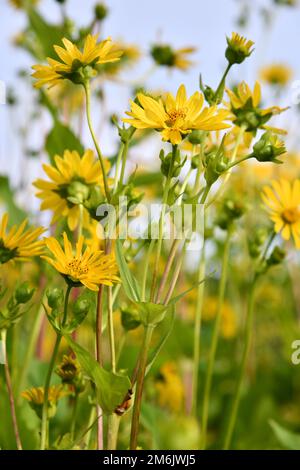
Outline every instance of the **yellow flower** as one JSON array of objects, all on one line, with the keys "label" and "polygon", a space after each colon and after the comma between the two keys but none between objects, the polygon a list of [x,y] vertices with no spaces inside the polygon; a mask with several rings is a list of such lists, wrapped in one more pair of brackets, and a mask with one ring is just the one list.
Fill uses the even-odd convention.
[{"label": "yellow flower", "polygon": [[64,355],[62,360],[58,367],[56,368],[56,372],[62,380],[63,383],[72,384],[78,379],[81,374],[81,368],[76,358],[75,358],[70,355]]},{"label": "yellow flower", "polygon": [[263,189],[262,198],[268,210],[270,219],[274,222],[274,229],[276,233],[281,233],[283,240],[288,240],[292,237],[298,250],[300,247],[300,180],[298,179],[293,181],[292,183],[284,179],[276,181],[276,180],[273,181],[271,187],[266,185]]},{"label": "yellow flower", "polygon": [[[36,405],[42,405],[44,401],[44,387],[34,387],[29,389],[22,392],[20,395],[28,401]],[[62,385],[54,385],[49,387],[48,398],[48,402],[56,404],[59,399],[69,394],[63,387]]]},{"label": "yellow flower", "polygon": [[131,117],[122,120],[139,129],[154,129],[160,131],[164,141],[168,141],[175,145],[180,143],[184,137],[194,129],[205,130],[209,131],[223,129],[231,126],[225,122],[229,117],[229,113],[223,109],[220,110],[215,106],[203,108],[204,99],[202,94],[196,92],[188,99],[187,99],[185,86],[181,85],[175,98],[169,93],[165,100],[160,99],[156,100],[140,92],[137,96],[139,105],[131,100],[131,111],[126,113]]},{"label": "yellow flower", "polygon": [[119,281],[117,274],[117,266],[113,254],[106,255],[101,250],[94,250],[87,246],[84,252],[82,252],[84,241],[84,237],[80,236],[79,240],[76,245],[76,249],[74,253],[72,247],[65,231],[63,235],[64,241],[64,251],[59,243],[54,237],[47,238],[45,242],[49,250],[54,258],[47,256],[41,256],[66,278],[67,282],[77,285],[84,285],[91,290],[97,291],[100,284],[111,286],[114,283]]},{"label": "yellow flower", "polygon": [[101,70],[109,76],[113,76],[121,70],[127,66],[132,65],[140,59],[141,55],[140,49],[136,45],[132,44],[126,44],[122,42],[115,42],[111,52],[115,51],[122,50],[122,55],[119,61],[111,63],[104,64]]},{"label": "yellow flower", "polygon": [[[44,398],[44,387],[34,387],[29,389],[22,392],[20,395],[28,401],[31,407],[36,413],[39,418],[42,418],[42,413]],[[48,394],[48,417],[51,418],[55,415],[57,402],[62,398],[69,395],[70,391],[65,390],[62,385],[54,385],[49,387]]]},{"label": "yellow flower", "polygon": [[243,81],[240,83],[235,91],[226,88],[226,91],[231,102],[226,104],[234,116],[233,123],[240,127],[243,126],[246,131],[255,133],[258,128],[269,130],[280,133],[286,133],[284,131],[266,126],[266,122],[274,115],[279,114],[287,109],[276,106],[264,109],[260,108],[259,106],[261,102],[261,85],[256,81],[253,91],[253,93],[247,83]]},{"label": "yellow flower", "polygon": [[196,48],[192,47],[187,47],[181,48],[177,50],[173,49],[170,45],[158,45],[153,46],[151,50],[151,54],[153,58],[158,65],[166,66],[172,68],[178,68],[182,70],[186,70],[194,63],[188,59],[188,56],[196,51]]},{"label": "yellow flower", "polygon": [[289,82],[292,77],[293,73],[291,68],[283,64],[275,63],[268,66],[263,67],[260,72],[260,76],[262,80],[272,85],[276,85],[285,86]]},{"label": "yellow flower", "polygon": [[235,64],[233,63],[239,64],[244,61],[246,57],[250,56],[253,51],[252,47],[255,43],[252,41],[247,39],[235,32],[233,32],[231,38],[227,38],[227,42],[228,46],[226,50],[225,55],[230,64]]},{"label": "yellow flower", "polygon": [[156,380],[155,387],[158,394],[158,401],[160,406],[167,408],[171,411],[175,412],[179,412],[182,410],[184,397],[184,386],[182,380],[179,375],[176,365],[172,362],[167,362],[160,368],[160,372],[158,380]]},{"label": "yellow flower", "polygon": [[0,224],[0,265],[12,260],[24,261],[28,258],[42,254],[43,250],[44,242],[37,239],[44,232],[44,228],[30,228],[26,230],[27,220],[24,220],[19,226],[15,225],[7,232],[8,216],[6,212],[2,218]]},{"label": "yellow flower", "polygon": [[110,37],[97,44],[97,35],[88,35],[84,43],[82,51],[74,44],[66,38],[61,39],[65,47],[54,45],[55,52],[60,60],[55,60],[51,58],[47,59],[49,65],[35,65],[32,67],[35,71],[32,76],[37,79],[35,87],[39,88],[46,84],[50,87],[56,85],[62,79],[69,79],[76,83],[82,83],[85,79],[85,68],[89,66],[88,74],[97,75],[96,66],[98,65],[118,61],[123,52],[115,49]]},{"label": "yellow flower", "polygon": [[32,7],[38,5],[38,4],[40,0],[9,0],[12,6],[13,6],[18,9],[21,9],[27,6],[31,6]]},{"label": "yellow flower", "polygon": [[[55,155],[55,166],[44,164],[43,168],[50,180],[37,179],[33,184],[39,191],[36,196],[43,200],[41,204],[41,210],[51,209],[54,213],[51,223],[54,223],[62,217],[67,217],[68,225],[70,230],[74,230],[79,223],[82,204],[88,199],[92,188],[100,184],[101,191],[103,187],[103,179],[99,161],[95,159],[92,150],[87,150],[82,157],[75,151],[65,150],[63,157]],[[87,211],[83,208],[83,224],[86,225],[89,219]],[[109,170],[109,164],[106,160],[106,170]]]}]

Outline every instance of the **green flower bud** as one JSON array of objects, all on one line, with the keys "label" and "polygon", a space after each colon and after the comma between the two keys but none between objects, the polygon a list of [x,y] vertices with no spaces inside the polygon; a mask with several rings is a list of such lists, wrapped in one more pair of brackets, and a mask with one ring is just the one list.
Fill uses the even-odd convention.
[{"label": "green flower bud", "polygon": [[131,308],[127,308],[125,309],[121,309],[121,322],[124,329],[128,331],[131,330],[136,329],[141,323],[141,321],[139,313],[137,309]]},{"label": "green flower bud", "polygon": [[176,57],[174,52],[172,48],[168,45],[154,45],[151,50],[150,52],[152,57],[157,64],[170,67],[174,66]]},{"label": "green flower bud", "polygon": [[[172,153],[169,153],[165,156],[163,151],[161,151],[159,157],[161,160],[161,171],[164,176],[168,177],[173,156]],[[181,171],[182,166],[186,162],[181,163],[180,158],[180,154],[181,153],[177,152],[174,160],[173,165],[172,177],[178,177]]]},{"label": "green flower bud", "polygon": [[267,264],[268,266],[272,266],[280,264],[284,259],[286,255],[285,251],[278,246],[275,246],[271,254],[267,260]]},{"label": "green flower bud", "polygon": [[198,130],[193,130],[188,136],[188,140],[191,144],[195,145],[200,144],[202,143],[206,136],[206,132]]},{"label": "green flower bud", "polygon": [[250,56],[253,51],[252,47],[254,42],[245,38],[236,33],[232,33],[232,37],[230,38],[226,37],[228,45],[225,52],[225,56],[228,61],[230,65],[242,63],[248,56]]},{"label": "green flower bud", "polygon": [[196,169],[198,168],[201,156],[200,154],[196,154],[198,155],[194,155],[191,160],[191,167],[192,169]]},{"label": "green flower bud", "polygon": [[35,290],[34,288],[30,289],[28,283],[29,282],[24,282],[18,287],[17,288],[14,295],[16,300],[17,304],[21,304],[26,303],[31,299]]},{"label": "green flower bud", "polygon": [[261,162],[268,162],[283,163],[276,158],[287,151],[284,144],[274,133],[267,131],[269,132],[264,133],[260,139],[253,147],[253,151],[252,156]]},{"label": "green flower bud", "polygon": [[52,309],[55,309],[61,306],[64,300],[64,293],[62,289],[58,288],[51,288],[53,289],[48,289],[46,293],[47,298],[49,307]]},{"label": "green flower bud", "polygon": [[83,299],[79,297],[75,302],[73,306],[73,312],[75,316],[83,316],[87,315],[91,305],[88,299]]},{"label": "green flower bud", "polygon": [[95,7],[94,12],[96,19],[100,21],[104,20],[108,14],[108,10],[106,6],[102,3],[97,3]]},{"label": "green flower bud", "polygon": [[81,204],[86,200],[88,199],[90,192],[90,187],[85,184],[79,181],[72,181],[68,186],[67,190],[68,196],[68,200],[74,204]]}]

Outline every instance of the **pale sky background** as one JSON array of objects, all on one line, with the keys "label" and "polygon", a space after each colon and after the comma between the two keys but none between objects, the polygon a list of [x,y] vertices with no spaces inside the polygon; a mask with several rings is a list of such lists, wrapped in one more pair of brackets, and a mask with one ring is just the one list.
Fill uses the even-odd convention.
[{"label": "pale sky background", "polygon": [[[155,72],[147,82],[148,89],[163,89],[175,91],[181,83],[185,83],[190,94],[198,89],[199,72],[203,74],[204,82],[215,87],[226,64],[224,57],[227,35],[236,30],[256,42],[254,54],[240,66],[233,67],[230,77],[231,82],[244,79],[253,85],[258,69],[263,65],[275,62],[283,62],[293,67],[295,80],[300,79],[299,42],[300,7],[295,8],[281,7],[275,10],[270,32],[266,33],[259,10],[264,7],[274,5],[271,0],[253,0],[249,2],[253,11],[247,28],[242,30],[236,26],[235,20],[239,14],[240,0],[106,0],[110,12],[102,31],[103,36],[111,35],[113,39],[123,39],[126,43],[137,43],[143,52],[147,52],[151,44],[158,41],[169,43],[176,48],[192,45],[199,48],[193,58],[198,64],[186,73],[161,69]],[[16,187],[20,179],[20,157],[22,149],[16,135],[16,129],[29,120],[31,94],[16,78],[16,71],[21,68],[30,71],[33,60],[27,53],[12,46],[11,38],[23,28],[25,23],[24,13],[11,7],[8,0],[0,0],[0,33],[1,57],[0,78],[7,86],[14,85],[20,102],[19,107],[13,111],[4,105],[0,105],[0,173],[9,173]],[[78,24],[84,26],[92,19],[94,0],[67,0],[67,13]],[[108,112],[118,111],[121,115],[128,108],[129,88],[107,84]],[[39,9],[51,22],[59,18],[60,10],[55,0],[41,0]],[[135,79],[141,76],[148,70],[152,63],[150,58],[146,58],[131,72],[125,72],[124,77]],[[114,148],[116,141],[106,130],[101,137],[104,153],[110,154]],[[48,126],[46,119],[44,131],[32,127],[32,146],[39,148]],[[40,159],[22,169],[21,174],[28,173],[28,186],[40,167]],[[290,86],[282,98],[282,104],[291,105],[292,90]],[[293,125],[299,128],[299,119]]]}]

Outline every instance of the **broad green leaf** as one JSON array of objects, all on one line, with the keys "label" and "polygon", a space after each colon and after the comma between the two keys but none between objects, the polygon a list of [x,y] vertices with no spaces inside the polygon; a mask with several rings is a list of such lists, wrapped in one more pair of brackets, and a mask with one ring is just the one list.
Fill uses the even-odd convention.
[{"label": "broad green leaf", "polygon": [[54,125],[49,133],[46,138],[45,148],[50,158],[52,163],[55,155],[62,155],[65,149],[71,150],[76,150],[81,155],[84,149],[79,139],[75,135],[70,128],[63,124],[58,121],[55,121]]},{"label": "broad green leaf", "polygon": [[272,429],[280,444],[284,447],[290,450],[300,450],[300,434],[295,433],[288,430],[283,427],[271,419],[270,424],[270,425]]},{"label": "broad green leaf", "polygon": [[140,289],[138,284],[136,280],[129,270],[127,263],[123,254],[122,245],[121,241],[117,239],[116,244],[116,255],[117,261],[119,268],[122,281],[123,289],[124,287],[125,292],[129,299],[135,302],[140,302]]},{"label": "broad green leaf", "polygon": [[64,336],[69,345],[75,353],[80,364],[86,373],[96,385],[98,402],[104,413],[112,413],[118,405],[122,403],[126,394],[131,387],[131,383],[128,377],[110,372],[101,367],[97,361],[91,356],[89,352],[84,349],[72,340],[70,336]]},{"label": "broad green leaf", "polygon": [[57,56],[54,50],[53,45],[62,45],[62,39],[66,34],[63,28],[49,23],[44,20],[35,9],[30,8],[28,11],[28,17],[30,28],[34,33],[36,37],[37,42],[42,48],[44,58],[48,57],[57,58]]},{"label": "broad green leaf", "polygon": [[14,198],[14,192],[10,186],[7,176],[0,176],[0,205],[4,204],[6,210],[9,214],[9,224],[19,223],[23,221],[27,216],[25,212],[16,205]]}]

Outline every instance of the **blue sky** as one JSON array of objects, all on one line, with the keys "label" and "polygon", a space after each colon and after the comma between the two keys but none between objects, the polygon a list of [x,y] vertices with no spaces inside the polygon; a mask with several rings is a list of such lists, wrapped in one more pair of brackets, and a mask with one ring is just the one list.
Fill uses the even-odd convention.
[{"label": "blue sky", "polygon": [[[239,67],[234,67],[230,76],[231,81],[246,80],[253,84],[260,66],[274,62],[285,62],[293,68],[295,80],[300,78],[299,52],[297,48],[299,41],[300,7],[295,8],[281,7],[273,10],[272,27],[266,32],[259,11],[264,7],[273,5],[271,0],[254,0],[250,1],[252,12],[247,29],[239,30],[235,23],[241,1],[233,0],[108,0],[106,3],[110,11],[102,32],[103,36],[111,35],[113,39],[122,39],[126,42],[138,44],[146,54],[150,45],[158,41],[169,43],[178,48],[191,45],[196,46],[198,50],[194,57],[197,65],[186,73],[175,71],[157,70],[146,83],[150,89],[164,89],[175,91],[181,83],[185,83],[190,93],[198,89],[199,72],[203,74],[204,82],[212,86],[216,85],[225,66],[224,52],[226,45],[226,36],[236,29],[255,42],[255,50],[253,55]],[[31,96],[16,79],[16,69],[23,68],[29,71],[33,61],[28,54],[12,46],[11,40],[25,25],[24,13],[13,9],[7,0],[0,0],[0,10],[1,26],[0,30],[1,58],[0,79],[8,85],[15,84],[20,100],[20,107],[13,112],[6,107],[0,104],[0,172],[9,173],[16,186],[19,184],[22,147],[15,137],[17,128],[29,119],[28,114]],[[67,13],[78,24],[84,26],[91,20],[95,0],[67,0]],[[108,85],[107,89],[109,111],[117,111],[123,114],[128,107],[129,88]],[[56,21],[61,13],[55,0],[40,0],[40,11],[51,21]],[[148,58],[143,60],[130,74],[126,73],[132,80],[146,73],[152,61]],[[100,139],[105,152],[110,153],[115,141],[106,131]],[[47,130],[47,120],[43,131],[33,128],[31,140],[38,147]],[[40,165],[40,161],[25,169],[28,173],[28,188]],[[291,97],[285,96],[287,104]],[[289,88],[286,93],[292,93]]]}]

